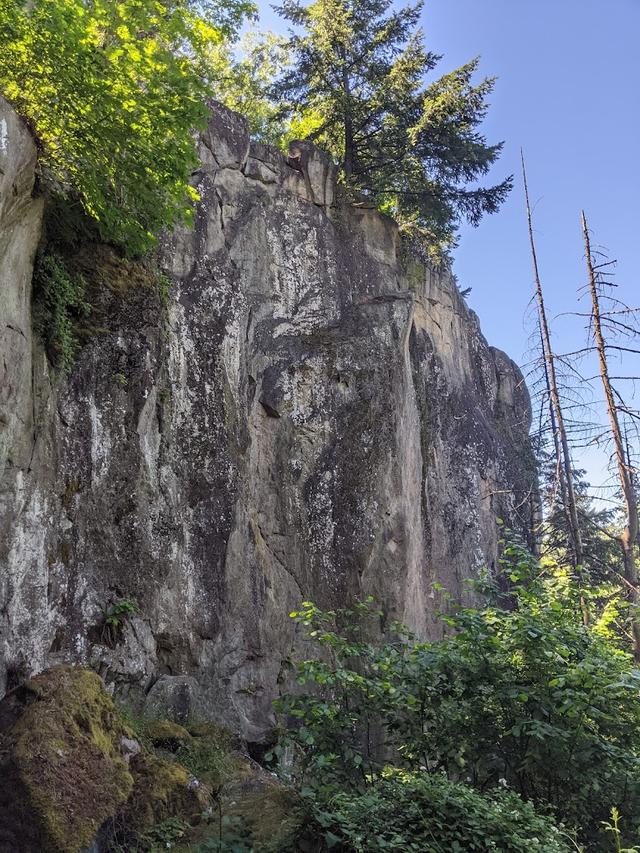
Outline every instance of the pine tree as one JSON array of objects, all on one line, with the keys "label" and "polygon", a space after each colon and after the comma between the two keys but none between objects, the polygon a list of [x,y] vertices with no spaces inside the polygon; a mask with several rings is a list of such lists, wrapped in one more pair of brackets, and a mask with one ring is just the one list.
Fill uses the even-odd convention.
[{"label": "pine tree", "polygon": [[475,181],[486,173],[500,154],[501,144],[489,145],[478,129],[487,109],[487,100],[495,81],[487,78],[475,85],[472,81],[479,62],[474,60],[425,87],[424,76],[435,68],[440,57],[426,49],[418,24],[422,3],[393,11],[391,0],[318,0],[306,6],[298,0],[285,0],[277,11],[293,25],[288,46],[293,61],[274,86],[273,96],[285,102],[285,109],[307,136],[329,150],[340,165],[344,184],[354,195],[366,198],[397,218],[407,229],[422,235],[430,246],[445,249],[455,242],[456,227],[462,218],[476,225],[484,213],[496,212],[511,187],[511,177],[492,187],[475,187]]}]

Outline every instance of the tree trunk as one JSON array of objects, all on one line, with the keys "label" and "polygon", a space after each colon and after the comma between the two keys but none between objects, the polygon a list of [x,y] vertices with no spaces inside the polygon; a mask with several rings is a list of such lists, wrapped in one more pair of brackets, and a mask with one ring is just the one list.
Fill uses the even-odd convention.
[{"label": "tree trunk", "polygon": [[583,564],[583,549],[578,516],[571,457],[557,380],[556,370],[539,271],[533,228],[524,156],[522,154],[522,167],[529,236],[533,265],[541,336],[546,379],[552,417],[551,422],[554,435],[554,446],[559,467],[563,476],[564,484],[561,479],[561,493],[568,522],[572,547],[572,562],[575,570]]},{"label": "tree trunk", "polygon": [[618,415],[614,392],[609,372],[605,340],[602,327],[597,276],[593,263],[587,219],[583,210],[581,217],[589,281],[588,281],[592,304],[591,318],[598,357],[600,375],[605,397],[611,433],[615,451],[616,465],[624,502],[626,517],[626,525],[619,538],[623,557],[624,575],[628,585],[634,643],[634,657],[640,662],[640,595],[638,591],[638,574],[634,551],[639,532],[638,506],[629,461],[626,453],[624,439]]}]

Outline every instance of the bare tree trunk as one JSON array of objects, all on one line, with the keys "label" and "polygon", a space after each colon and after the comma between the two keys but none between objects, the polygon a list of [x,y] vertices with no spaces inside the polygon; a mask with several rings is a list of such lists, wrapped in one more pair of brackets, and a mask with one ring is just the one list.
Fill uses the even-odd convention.
[{"label": "bare tree trunk", "polygon": [[573,567],[581,566],[583,562],[583,549],[578,516],[571,457],[557,379],[555,365],[540,276],[533,230],[532,218],[524,158],[522,154],[522,168],[526,205],[529,236],[534,272],[540,330],[541,334],[546,383],[549,396],[554,444],[558,465],[563,477],[560,481],[561,493],[568,522],[572,547]]},{"label": "bare tree trunk", "polygon": [[634,549],[639,533],[638,507],[631,469],[626,451],[607,360],[606,344],[602,328],[598,282],[591,251],[591,246],[587,220],[583,210],[581,217],[589,281],[588,281],[592,304],[591,319],[598,358],[600,375],[605,397],[611,433],[613,441],[619,480],[622,491],[626,516],[626,525],[619,538],[623,557],[624,576],[627,581],[632,612],[632,628],[634,640],[634,653],[636,660],[640,661],[640,595],[638,589],[638,574],[635,558]]}]

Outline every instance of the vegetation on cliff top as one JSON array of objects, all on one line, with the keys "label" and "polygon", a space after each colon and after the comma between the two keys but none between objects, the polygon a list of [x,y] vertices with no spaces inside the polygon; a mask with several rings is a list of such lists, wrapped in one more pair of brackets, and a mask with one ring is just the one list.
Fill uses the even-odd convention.
[{"label": "vegetation on cliff top", "polygon": [[335,156],[348,192],[362,193],[418,232],[431,247],[451,245],[460,215],[477,224],[483,213],[496,210],[511,185],[509,180],[490,188],[468,188],[497,159],[501,145],[487,145],[478,130],[493,83],[489,79],[473,85],[474,61],[424,88],[422,80],[439,58],[426,50],[416,26],[420,4],[389,13],[390,0],[319,0],[308,7],[288,1],[279,11],[298,28],[287,44],[267,35],[246,45],[245,58],[237,58],[230,49],[242,21],[255,10],[251,0],[224,0],[215,4],[190,0],[4,0],[0,6],[0,90],[30,123],[41,148],[42,177],[96,221],[101,237],[135,254],[147,251],[160,231],[180,220],[191,221],[196,194],[188,182],[196,161],[194,132],[205,125],[207,98],[213,95],[235,107],[247,110],[254,133],[268,140],[296,135],[315,139]]},{"label": "vegetation on cliff top", "polygon": [[254,9],[249,0],[229,0],[211,6],[186,0],[44,0],[4,0],[0,5],[0,91],[32,125],[40,146],[43,177],[72,200],[77,199],[98,225],[101,237],[137,254],[149,248],[159,231],[181,219],[191,220],[195,194],[188,181],[197,159],[193,131],[202,128],[206,120],[206,97],[211,94],[207,62],[208,53],[224,40],[234,35],[243,17]]},{"label": "vegetation on cliff top", "polygon": [[495,213],[511,188],[511,177],[492,187],[478,187],[475,182],[486,174],[501,152],[501,144],[489,145],[479,130],[495,80],[488,78],[474,84],[477,59],[425,86],[425,80],[441,58],[426,49],[418,23],[422,10],[422,2],[397,8],[388,0],[316,0],[308,5],[297,0],[287,0],[276,10],[293,25],[287,47],[291,54],[291,65],[277,79],[271,95],[284,100],[283,112],[301,134],[317,142],[335,157],[347,190],[378,205],[434,252],[446,251],[453,244],[458,223],[461,217],[476,225],[485,213]]},{"label": "vegetation on cliff top", "polygon": [[441,256],[453,243],[461,216],[477,224],[483,214],[496,210],[510,188],[510,179],[488,189],[474,186],[499,155],[501,145],[487,145],[478,128],[485,114],[493,81],[472,82],[477,63],[470,63],[424,88],[422,80],[439,58],[426,50],[416,26],[420,5],[389,12],[390,0],[319,0],[307,7],[288,1],[279,10],[296,27],[289,40],[248,34],[237,51],[239,26],[256,11],[252,0],[32,0],[1,0],[0,5],[0,91],[28,122],[38,142],[40,186],[48,195],[45,235],[35,274],[36,320],[51,359],[64,372],[72,366],[93,306],[87,282],[70,261],[72,244],[107,242],[129,257],[144,255],[153,247],[159,234],[179,222],[191,223],[198,196],[190,181],[197,163],[196,133],[206,125],[208,99],[214,97],[248,114],[252,134],[265,141],[285,145],[294,137],[312,138],[334,155],[348,200],[369,202],[395,217],[432,255]]}]

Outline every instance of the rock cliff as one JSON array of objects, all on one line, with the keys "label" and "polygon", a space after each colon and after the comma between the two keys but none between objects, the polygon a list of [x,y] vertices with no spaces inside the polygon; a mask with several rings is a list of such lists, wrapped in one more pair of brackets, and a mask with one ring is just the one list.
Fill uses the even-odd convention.
[{"label": "rock cliff", "polygon": [[[497,515],[519,530],[528,530],[535,491],[528,441],[529,401],[521,374],[507,355],[489,347],[450,274],[425,267],[404,248],[395,224],[371,209],[337,201],[335,175],[330,160],[307,144],[294,144],[289,157],[250,140],[244,119],[214,104],[194,183],[201,197],[193,230],[180,229],[162,244],[161,262],[172,283],[167,303],[109,248],[90,244],[81,249],[94,307],[92,333],[69,377],[56,377],[31,326],[30,273],[40,234],[41,202],[32,197],[36,148],[8,106],[0,101],[0,693],[24,675],[67,660],[90,662],[121,695],[165,707],[177,718],[189,711],[230,724],[250,740],[259,740],[269,725],[271,701],[286,680],[296,638],[287,613],[304,599],[338,607],[354,595],[372,594],[390,619],[399,617],[424,636],[437,635],[438,582],[459,598],[467,594],[464,582],[485,566],[494,571],[498,552]],[[140,608],[106,636],[103,615],[133,598]]]}]

